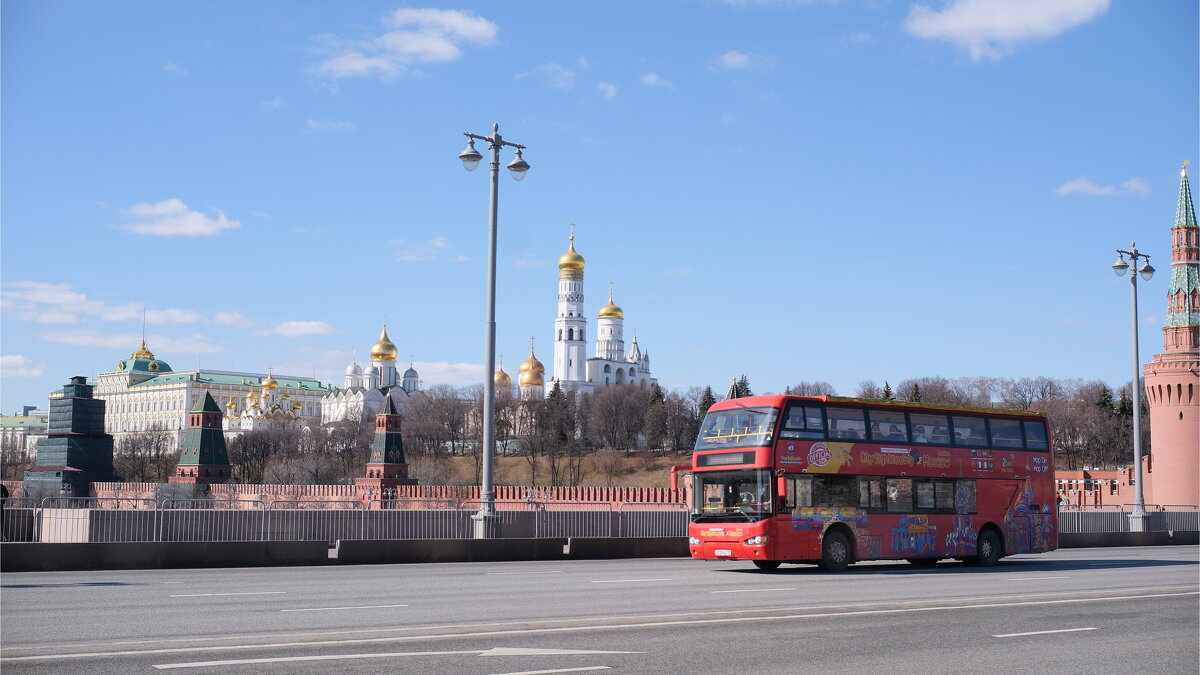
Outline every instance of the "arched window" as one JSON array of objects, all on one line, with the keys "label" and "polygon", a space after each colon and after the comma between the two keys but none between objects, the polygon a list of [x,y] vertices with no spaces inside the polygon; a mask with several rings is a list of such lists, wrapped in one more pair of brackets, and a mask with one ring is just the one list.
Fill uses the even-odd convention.
[{"label": "arched window", "polygon": [[574,340],[574,329],[569,328],[568,331],[567,340],[570,341]]}]

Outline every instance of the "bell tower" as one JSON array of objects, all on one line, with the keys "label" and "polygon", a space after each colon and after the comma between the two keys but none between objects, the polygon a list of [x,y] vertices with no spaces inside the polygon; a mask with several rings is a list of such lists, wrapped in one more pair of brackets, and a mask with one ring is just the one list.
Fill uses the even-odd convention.
[{"label": "bell tower", "polygon": [[574,223],[571,223],[569,250],[559,258],[558,311],[555,321],[554,378],[562,382],[562,387],[568,391],[577,392],[586,379],[586,318],[583,313],[584,292],[583,287],[585,260],[574,248]]}]

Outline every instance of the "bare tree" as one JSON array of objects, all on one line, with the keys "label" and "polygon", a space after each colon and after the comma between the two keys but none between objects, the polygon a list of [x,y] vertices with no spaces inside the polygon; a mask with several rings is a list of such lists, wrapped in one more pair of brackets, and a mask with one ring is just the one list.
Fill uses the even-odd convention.
[{"label": "bare tree", "polygon": [[802,381],[790,387],[792,394],[802,396],[831,395],[837,394],[832,384],[824,381]]},{"label": "bare tree", "polygon": [[866,380],[859,383],[855,396],[859,398],[878,399],[883,398],[883,389],[872,380]]}]

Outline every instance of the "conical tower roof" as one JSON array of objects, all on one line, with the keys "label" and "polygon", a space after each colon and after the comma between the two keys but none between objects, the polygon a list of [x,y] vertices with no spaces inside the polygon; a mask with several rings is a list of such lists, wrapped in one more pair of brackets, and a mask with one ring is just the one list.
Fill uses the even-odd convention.
[{"label": "conical tower roof", "polygon": [[1197,227],[1195,212],[1186,171],[1189,162],[1185,162],[1180,172],[1181,176],[1180,191],[1174,227]]},{"label": "conical tower roof", "polygon": [[221,409],[209,391],[206,390],[203,399],[198,399],[195,405],[190,412],[221,413]]}]

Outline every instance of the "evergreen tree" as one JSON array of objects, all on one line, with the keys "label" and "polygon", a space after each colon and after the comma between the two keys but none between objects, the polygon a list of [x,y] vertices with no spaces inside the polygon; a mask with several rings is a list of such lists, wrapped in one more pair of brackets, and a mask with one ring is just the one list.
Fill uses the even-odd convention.
[{"label": "evergreen tree", "polygon": [[700,418],[704,416],[709,408],[716,402],[713,392],[710,386],[706,386],[703,391],[698,404]]},{"label": "evergreen tree", "polygon": [[1114,412],[1115,408],[1111,389],[1110,389],[1105,385],[1101,385],[1097,395],[1096,406],[1101,409],[1107,412]]},{"label": "evergreen tree", "polygon": [[753,395],[748,380],[747,376],[743,374],[737,384],[739,392],[738,397],[748,397]]},{"label": "evergreen tree", "polygon": [[652,388],[643,423],[643,428],[647,447],[652,449],[662,448],[667,431],[667,415],[665,403],[665,395],[659,385],[655,383]]},{"label": "evergreen tree", "polygon": [[922,402],[922,394],[921,389],[918,383],[914,382],[905,394],[905,400],[912,402]]},{"label": "evergreen tree", "polygon": [[1117,412],[1122,416],[1132,418],[1133,412],[1133,406],[1131,397],[1130,397],[1128,388],[1123,388],[1120,392],[1119,400],[1116,407]]},{"label": "evergreen tree", "polygon": [[894,393],[891,388],[889,383],[886,380],[882,392],[882,400],[894,400]]},{"label": "evergreen tree", "polygon": [[790,385],[786,387],[785,388],[784,395],[791,395],[793,392],[791,387]]}]

